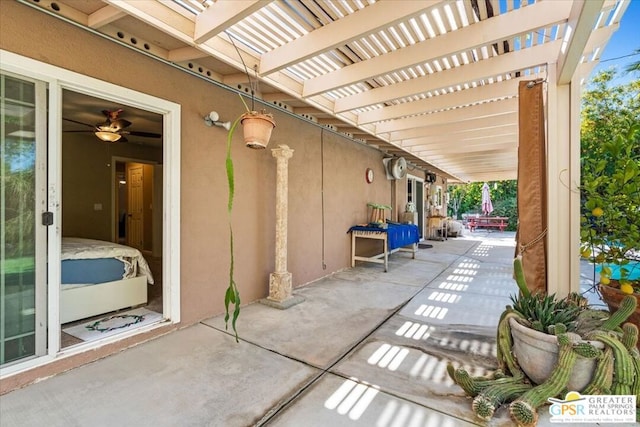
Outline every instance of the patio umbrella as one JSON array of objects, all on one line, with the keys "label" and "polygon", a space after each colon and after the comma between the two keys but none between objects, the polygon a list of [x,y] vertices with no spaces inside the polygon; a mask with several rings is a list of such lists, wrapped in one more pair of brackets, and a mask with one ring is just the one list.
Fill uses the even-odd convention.
[{"label": "patio umbrella", "polygon": [[487,183],[484,183],[484,184],[482,188],[482,209],[483,215],[490,215],[493,210],[489,187]]}]

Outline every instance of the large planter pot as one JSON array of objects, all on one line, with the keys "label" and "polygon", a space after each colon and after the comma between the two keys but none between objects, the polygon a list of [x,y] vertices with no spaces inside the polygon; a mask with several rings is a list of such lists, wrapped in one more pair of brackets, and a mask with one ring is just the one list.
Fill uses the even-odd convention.
[{"label": "large planter pot", "polygon": [[[621,301],[627,294],[622,293],[618,288],[618,282],[612,279],[610,285],[599,285],[599,290],[603,300],[607,305],[611,313],[617,311],[620,305]],[[635,312],[631,314],[627,321],[632,323],[640,328],[640,301],[638,301],[640,294],[634,293],[633,295],[638,302]]]},{"label": "large planter pot", "polygon": [[268,145],[272,131],[275,126],[275,122],[271,114],[261,113],[254,111],[243,114],[241,121],[245,143],[247,147],[257,149],[264,149]]},{"label": "large planter pot", "polygon": [[[550,375],[557,363],[558,357],[558,347],[557,338],[553,335],[546,334],[527,327],[512,318],[509,319],[513,341],[513,352],[521,368],[530,379],[537,384],[543,383]],[[570,376],[568,391],[581,391],[590,381],[596,366],[596,359],[587,359],[579,356]],[[589,341],[597,348],[604,349],[604,343],[597,341]]]}]

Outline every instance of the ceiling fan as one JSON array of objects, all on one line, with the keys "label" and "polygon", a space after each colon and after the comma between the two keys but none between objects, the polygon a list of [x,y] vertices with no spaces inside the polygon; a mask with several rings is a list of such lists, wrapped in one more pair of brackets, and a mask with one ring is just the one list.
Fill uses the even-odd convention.
[{"label": "ceiling fan", "polygon": [[126,130],[132,123],[129,121],[118,117],[123,110],[121,108],[116,110],[102,110],[102,112],[106,118],[105,122],[93,125],[66,118],[63,118],[63,120],[78,124],[92,128],[92,130],[70,130],[64,132],[92,132],[101,140],[107,142],[127,142],[126,135],[154,138],[160,138],[161,134],[149,132],[133,131]]}]

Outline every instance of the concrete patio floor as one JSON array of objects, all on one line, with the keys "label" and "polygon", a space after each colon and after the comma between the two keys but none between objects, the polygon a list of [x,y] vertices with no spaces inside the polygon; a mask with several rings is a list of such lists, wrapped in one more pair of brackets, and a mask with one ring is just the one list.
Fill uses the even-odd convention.
[{"label": "concrete patio floor", "polygon": [[[300,426],[454,427],[478,425],[513,426],[504,408],[498,411],[493,421],[484,424],[473,418],[470,399],[446,375],[446,365],[450,360],[479,374],[495,369],[495,332],[498,318],[517,288],[511,277],[515,233],[478,231],[444,241],[428,241],[434,248],[420,249],[414,261],[407,252],[391,255],[388,274],[378,265],[362,263],[296,290],[306,301],[283,311],[257,303],[244,307],[239,322],[240,344],[225,332],[221,315],[0,397],[0,423],[4,426]],[[542,408],[540,425],[551,425],[547,409]],[[587,269],[582,280],[585,289],[591,286]],[[597,293],[587,294],[597,304]]]}]

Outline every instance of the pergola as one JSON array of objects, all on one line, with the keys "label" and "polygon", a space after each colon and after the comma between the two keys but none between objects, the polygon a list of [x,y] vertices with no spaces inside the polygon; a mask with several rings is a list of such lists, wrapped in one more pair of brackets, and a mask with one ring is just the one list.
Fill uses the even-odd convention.
[{"label": "pergola", "polygon": [[412,166],[448,177],[448,183],[516,179],[518,166],[518,85],[521,80],[543,79],[545,86],[545,102],[549,219],[548,228],[549,292],[566,292],[578,288],[579,194],[571,190],[579,181],[579,88],[592,71],[630,1],[626,0],[418,0],[85,0],[61,0],[47,4],[20,0],[142,52],[180,67],[203,78],[250,93],[266,103],[345,134],[359,143],[370,145],[391,156],[403,156]]}]

